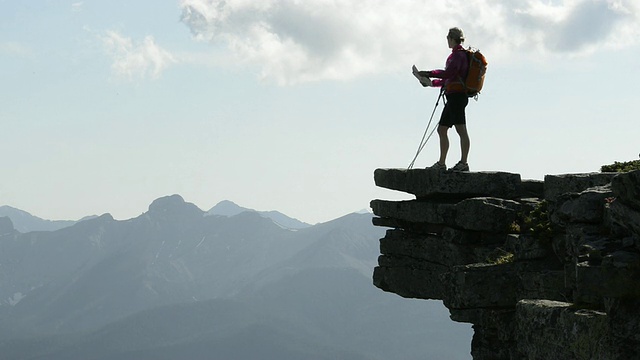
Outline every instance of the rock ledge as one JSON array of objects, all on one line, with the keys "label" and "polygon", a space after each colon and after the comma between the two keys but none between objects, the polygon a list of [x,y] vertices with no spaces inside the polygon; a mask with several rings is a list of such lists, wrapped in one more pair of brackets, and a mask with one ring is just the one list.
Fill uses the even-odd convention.
[{"label": "rock ledge", "polygon": [[640,359],[640,248],[640,172],[547,175],[544,182],[521,180],[521,175],[501,172],[442,172],[426,169],[376,169],[373,177],[377,186],[412,194],[416,199],[403,201],[373,200],[374,225],[391,228],[380,242],[379,266],[374,269],[373,280],[375,287],[404,297],[442,300],[454,321],[473,323],[475,332],[472,344],[473,359]]}]

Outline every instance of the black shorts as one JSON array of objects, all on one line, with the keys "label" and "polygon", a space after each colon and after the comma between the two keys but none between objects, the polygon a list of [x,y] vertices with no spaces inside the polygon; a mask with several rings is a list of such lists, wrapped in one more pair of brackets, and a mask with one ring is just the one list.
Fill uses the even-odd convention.
[{"label": "black shorts", "polygon": [[441,115],[439,125],[446,126],[450,128],[454,125],[466,124],[466,120],[465,109],[468,104],[468,98],[467,94],[463,93],[451,93],[449,94],[445,94],[447,101]]}]

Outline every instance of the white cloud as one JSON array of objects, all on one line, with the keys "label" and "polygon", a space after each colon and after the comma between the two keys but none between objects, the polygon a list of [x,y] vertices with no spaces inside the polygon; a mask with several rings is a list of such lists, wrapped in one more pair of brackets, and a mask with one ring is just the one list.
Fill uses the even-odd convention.
[{"label": "white cloud", "polygon": [[122,35],[114,31],[109,31],[102,38],[103,43],[108,53],[112,57],[113,61],[111,68],[113,75],[119,78],[130,80],[139,79],[150,77],[154,79],[158,78],[165,69],[172,63],[176,62],[174,56],[168,51],[162,48],[156,44],[152,36],[146,36],[142,42],[136,43],[130,38]]},{"label": "white cloud", "polygon": [[75,2],[71,4],[72,12],[78,12],[82,11],[82,6],[83,8],[84,2],[82,1],[78,1],[80,2]]},{"label": "white cloud", "polygon": [[538,1],[529,1],[524,8],[516,10],[510,24],[514,26],[521,25],[521,34],[534,44],[538,50],[554,53],[566,53],[589,54],[595,51],[599,48],[616,47],[634,42],[640,33],[636,25],[640,19],[640,15],[638,3],[631,0],[614,1],[596,0],[568,0],[555,5]]},{"label": "white cloud", "polygon": [[[224,1],[184,0],[182,4],[183,14],[182,18],[197,39],[224,43],[245,64],[260,66],[262,76],[280,83],[292,83],[325,79],[345,79],[374,72],[391,58],[397,59],[418,46],[419,40],[409,38],[416,27],[426,31],[436,31],[437,27],[429,24],[416,22],[411,12],[393,12],[399,6],[417,9],[413,1],[388,2],[384,1],[350,2],[327,0],[306,1],[282,0],[266,0],[258,2],[239,0]],[[385,28],[392,29],[400,36],[400,40],[392,38]]]},{"label": "white cloud", "polygon": [[181,0],[182,20],[190,29],[196,39],[224,44],[238,60],[247,65],[260,67],[262,77],[284,84],[327,79],[346,79],[377,72],[393,71],[419,61],[442,62],[440,50],[437,57],[433,56],[433,47],[447,47],[444,38],[449,27],[461,26],[467,34],[467,44],[479,47],[492,58],[507,57],[510,53],[535,51],[543,55],[588,54],[600,49],[636,42],[639,35],[640,7],[637,0],[560,0],[551,2],[544,0],[509,0],[429,1],[401,0],[397,1],[375,0],[348,1],[340,0]]}]

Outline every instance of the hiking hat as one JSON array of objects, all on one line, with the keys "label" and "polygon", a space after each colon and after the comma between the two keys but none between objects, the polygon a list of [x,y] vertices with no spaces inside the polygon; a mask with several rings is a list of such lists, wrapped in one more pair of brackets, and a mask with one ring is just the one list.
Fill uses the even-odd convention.
[{"label": "hiking hat", "polygon": [[449,32],[447,36],[452,39],[457,40],[464,41],[464,35],[463,30],[457,27],[454,27],[449,29]]}]

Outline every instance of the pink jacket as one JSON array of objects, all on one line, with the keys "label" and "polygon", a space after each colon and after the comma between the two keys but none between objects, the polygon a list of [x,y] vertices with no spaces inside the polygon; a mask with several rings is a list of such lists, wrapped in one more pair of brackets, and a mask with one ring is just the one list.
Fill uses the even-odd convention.
[{"label": "pink jacket", "polygon": [[[446,65],[444,70],[439,69],[428,71],[428,76],[436,79],[432,79],[432,86],[437,87],[443,87],[447,88],[447,85],[454,83],[460,83],[461,79],[465,79],[468,71],[468,65],[469,67],[467,56],[462,45],[457,45],[452,49],[452,53],[448,57],[446,61]],[[461,90],[451,90],[447,89],[447,93],[465,92],[461,87],[456,87]]]}]

